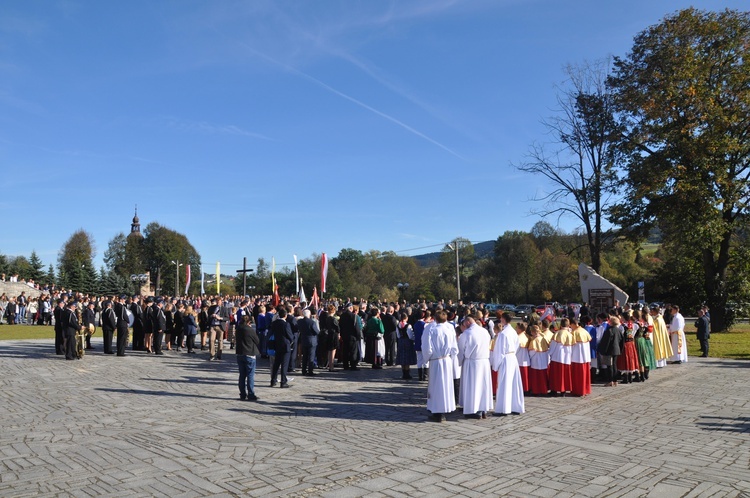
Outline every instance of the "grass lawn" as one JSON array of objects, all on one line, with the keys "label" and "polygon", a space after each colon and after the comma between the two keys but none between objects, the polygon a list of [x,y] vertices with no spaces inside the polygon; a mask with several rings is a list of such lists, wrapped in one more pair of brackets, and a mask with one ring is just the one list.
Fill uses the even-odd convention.
[{"label": "grass lawn", "polygon": [[23,325],[9,325],[2,323],[4,324],[0,324],[0,340],[14,340],[37,339],[54,339],[55,335],[53,326]]},{"label": "grass lawn", "polygon": [[[715,333],[710,336],[710,356],[713,357],[750,360],[750,324],[736,324],[730,333]],[[1,324],[0,329],[0,340],[54,339],[54,329],[50,326],[22,325],[10,325]],[[695,336],[695,330],[689,320],[686,330],[689,356],[696,356],[700,355],[699,343]],[[96,335],[100,337],[101,332],[99,328]]]}]

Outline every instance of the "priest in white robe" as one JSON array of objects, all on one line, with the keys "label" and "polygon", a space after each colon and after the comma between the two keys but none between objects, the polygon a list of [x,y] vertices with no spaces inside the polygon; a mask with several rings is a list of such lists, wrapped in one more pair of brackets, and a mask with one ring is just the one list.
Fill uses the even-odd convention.
[{"label": "priest in white robe", "polygon": [[685,325],[685,321],[683,315],[681,314],[677,305],[672,305],[670,312],[672,319],[669,326],[669,332],[671,341],[672,351],[671,363],[678,364],[688,362],[687,345],[684,331]]},{"label": "priest in white robe", "polygon": [[445,421],[445,414],[456,410],[454,387],[454,362],[458,352],[455,329],[447,321],[447,313],[443,310],[438,310],[435,315],[434,325],[425,329],[422,341],[422,350],[424,359],[429,365],[429,376],[427,408],[431,413],[431,419],[437,422]]},{"label": "priest in white robe", "polygon": [[460,388],[460,404],[463,408],[464,417],[486,418],[486,412],[491,411],[493,406],[491,373],[490,364],[490,336],[487,330],[477,325],[474,318],[468,317],[461,324],[462,332],[458,339],[458,359],[462,369]]},{"label": "priest in white robe", "polygon": [[519,344],[517,332],[510,326],[512,318],[508,312],[502,314],[500,319],[502,328],[495,341],[495,346],[490,358],[492,369],[498,372],[497,376],[498,384],[496,396],[495,415],[506,415],[512,413],[519,414],[524,413],[525,409],[522,380],[516,354]]}]

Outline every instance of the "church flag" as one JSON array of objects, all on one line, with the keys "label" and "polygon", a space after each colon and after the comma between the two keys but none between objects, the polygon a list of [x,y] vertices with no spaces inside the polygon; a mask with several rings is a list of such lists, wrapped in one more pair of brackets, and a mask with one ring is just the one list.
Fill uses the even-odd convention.
[{"label": "church flag", "polygon": [[221,282],[220,273],[220,262],[217,261],[216,266],[216,291],[217,295],[220,295],[220,286]]},{"label": "church flag", "polygon": [[317,291],[317,287],[314,287],[313,295],[312,296],[310,302],[310,307],[314,307],[315,309],[319,309],[319,299]]},{"label": "church flag", "polygon": [[185,296],[188,296],[188,292],[191,281],[191,267],[188,263],[188,265],[186,265],[186,279]]},{"label": "church flag", "polygon": [[321,295],[326,292],[326,282],[328,270],[328,261],[326,253],[322,253],[321,270]]}]

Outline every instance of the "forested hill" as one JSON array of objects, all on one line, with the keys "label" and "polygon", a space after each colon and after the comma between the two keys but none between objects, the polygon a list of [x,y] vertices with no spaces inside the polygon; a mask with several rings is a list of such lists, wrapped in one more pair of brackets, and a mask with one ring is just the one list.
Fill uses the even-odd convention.
[{"label": "forested hill", "polygon": [[[495,239],[490,241],[481,242],[473,245],[477,259],[482,259],[488,257],[492,257],[495,243]],[[414,256],[413,257],[421,267],[425,267],[438,266],[441,252],[435,252],[426,254]]]}]

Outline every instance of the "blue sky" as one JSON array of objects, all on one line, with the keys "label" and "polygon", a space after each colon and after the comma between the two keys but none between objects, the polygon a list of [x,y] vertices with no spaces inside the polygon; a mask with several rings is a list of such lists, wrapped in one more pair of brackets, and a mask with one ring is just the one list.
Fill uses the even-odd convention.
[{"label": "blue sky", "polygon": [[[539,218],[528,213],[539,205],[529,201],[546,184],[514,169],[534,142],[548,141],[541,119],[554,115],[556,88],[564,78],[563,65],[628,53],[635,34],[682,7],[747,9],[746,1],[569,1],[551,0],[437,1],[130,1],[126,2],[5,0],[0,7],[0,212],[3,220],[0,253],[27,256],[35,249],[45,264],[55,263],[60,246],[80,227],[94,235],[98,265],[110,239],[120,231],[128,232],[136,203],[143,227],[153,220],[187,235],[209,268],[219,260],[228,273],[246,257],[253,266],[260,256],[282,263],[324,252],[334,257],[344,247],[415,254],[432,251],[408,249],[440,244],[459,236],[475,241],[493,240],[507,230],[529,230]],[[559,226],[569,232],[577,226],[574,220],[562,219]]]}]

